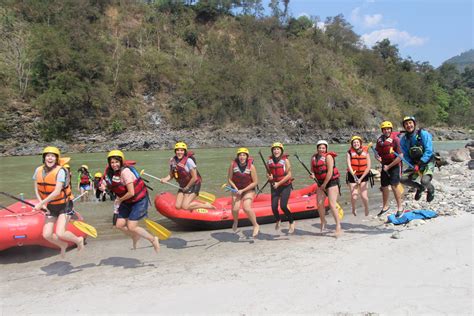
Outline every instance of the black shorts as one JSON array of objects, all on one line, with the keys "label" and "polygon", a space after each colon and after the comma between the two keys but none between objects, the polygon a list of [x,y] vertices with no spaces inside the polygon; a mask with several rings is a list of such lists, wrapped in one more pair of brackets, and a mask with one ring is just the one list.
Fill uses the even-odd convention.
[{"label": "black shorts", "polygon": [[[347,182],[351,183],[355,183],[355,180],[353,176],[350,172],[347,172],[347,174],[346,178]],[[361,179],[361,182],[367,182],[369,179],[369,174],[368,174]]]},{"label": "black shorts", "polygon": [[399,164],[390,169],[386,172],[382,170],[381,173],[381,185],[382,187],[386,187],[390,185],[392,186],[396,186],[400,183],[401,169]]},{"label": "black shorts", "polygon": [[59,217],[59,215],[63,214],[72,215],[74,214],[73,207],[73,203],[74,202],[70,201],[68,203],[56,204],[48,204],[47,208],[48,208],[50,214],[49,216],[55,217]]},{"label": "black shorts", "polygon": [[[334,186],[339,186],[339,179],[334,179],[336,180],[330,180],[326,186],[326,190],[327,189]],[[318,186],[321,186],[322,185],[324,181],[319,182],[318,180]]]},{"label": "black shorts", "polygon": [[179,188],[178,193],[180,192],[185,194],[189,194],[194,193],[197,195],[199,195],[200,190],[201,186],[201,183],[195,183],[186,191],[182,190],[184,189],[180,189]]}]

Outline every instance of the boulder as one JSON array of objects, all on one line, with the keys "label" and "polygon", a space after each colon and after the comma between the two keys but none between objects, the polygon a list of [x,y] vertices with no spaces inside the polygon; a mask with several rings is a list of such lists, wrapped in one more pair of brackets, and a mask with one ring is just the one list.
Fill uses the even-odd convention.
[{"label": "boulder", "polygon": [[474,141],[469,141],[465,146],[465,148],[474,148]]},{"label": "boulder", "polygon": [[468,166],[469,170],[474,170],[474,159],[473,159],[468,162]]},{"label": "boulder", "polygon": [[451,160],[455,162],[462,162],[470,160],[470,158],[469,149],[465,148],[463,148],[459,149],[451,150],[450,153]]}]

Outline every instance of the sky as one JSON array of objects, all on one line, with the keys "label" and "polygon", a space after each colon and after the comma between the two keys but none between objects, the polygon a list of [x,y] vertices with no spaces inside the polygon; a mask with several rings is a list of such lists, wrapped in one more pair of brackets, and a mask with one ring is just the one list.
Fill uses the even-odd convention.
[{"label": "sky", "polygon": [[353,27],[353,31],[360,36],[363,41],[368,47],[372,47],[377,41],[387,38],[394,44],[398,45],[400,55],[404,58],[410,57],[415,61],[423,62],[427,60],[433,67],[438,67],[446,60],[474,47],[473,32],[474,27],[473,20],[473,0],[290,0],[289,5],[290,13],[294,18],[303,15],[318,17],[324,22],[326,18],[342,14]]}]

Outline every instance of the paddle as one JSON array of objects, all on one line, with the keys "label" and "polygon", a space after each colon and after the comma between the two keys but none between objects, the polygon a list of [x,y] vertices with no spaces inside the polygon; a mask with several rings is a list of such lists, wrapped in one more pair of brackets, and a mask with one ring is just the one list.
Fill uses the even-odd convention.
[{"label": "paddle", "polygon": [[[382,167],[382,171],[389,175],[388,172],[383,169],[383,163],[376,158],[378,157],[380,158],[379,154],[377,152],[373,147],[373,143],[371,141],[367,146],[372,149],[375,158],[381,163]],[[403,194],[404,192],[404,186],[400,183],[398,183],[397,188],[399,190],[400,194]],[[391,152],[393,152],[393,148],[391,148]]]},{"label": "paddle", "polygon": [[[77,228],[82,232],[94,238],[95,238],[99,235],[97,235],[97,230],[92,226],[82,221],[71,220],[70,222]],[[5,192],[0,192],[0,194],[4,195],[13,199],[19,201],[28,205],[32,207],[34,209],[35,205],[26,200],[23,200],[15,196]]]},{"label": "paddle", "polygon": [[[294,155],[304,168],[308,173],[310,175],[312,175],[311,171],[308,168],[305,164],[299,157],[297,153],[294,154]],[[336,207],[338,212],[339,217],[341,220],[344,216],[344,212],[343,208],[338,204],[340,203],[336,203]],[[317,179],[313,178],[314,181],[319,185],[317,181]],[[327,192],[325,189],[324,191],[327,196]]]},{"label": "paddle", "polygon": [[157,236],[160,240],[164,240],[168,239],[171,235],[171,232],[167,229],[161,225],[145,217],[144,221],[147,228],[153,235]]},{"label": "paddle", "polygon": [[[201,191],[200,191],[198,196],[196,197],[202,201],[212,203],[216,200],[216,196],[213,194],[207,192]],[[181,187],[175,184],[168,182],[161,182],[161,179],[157,177],[152,175],[145,172],[145,170],[140,171],[140,175],[144,175],[154,179],[160,181],[160,183],[164,183],[179,189],[183,189]]]},{"label": "paddle", "polygon": [[264,166],[268,175],[271,175],[272,174],[262,154],[260,150],[258,151],[260,152],[258,152]]},{"label": "paddle", "polygon": [[229,184],[225,183],[223,185],[222,183],[221,189],[224,189],[226,191],[232,191],[230,192],[234,193],[238,192],[238,190],[230,186]]},{"label": "paddle", "polygon": [[15,212],[8,208],[2,205],[0,205],[0,208],[4,209],[14,214],[17,214]]}]

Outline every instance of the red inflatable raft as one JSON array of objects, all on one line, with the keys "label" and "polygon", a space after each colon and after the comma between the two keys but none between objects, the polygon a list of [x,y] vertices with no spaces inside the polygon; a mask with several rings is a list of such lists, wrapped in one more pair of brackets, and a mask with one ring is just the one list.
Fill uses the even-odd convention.
[{"label": "red inflatable raft", "polygon": [[[37,245],[52,248],[59,248],[42,237],[42,232],[45,219],[45,213],[41,211],[36,211],[31,207],[21,202],[18,202],[7,207],[9,209],[0,209],[0,251],[17,246],[32,245]],[[78,236],[86,237],[87,236],[71,224],[68,224],[67,230]],[[82,220],[82,216],[76,212],[78,220]],[[31,203],[36,204],[38,200],[27,200]],[[69,247],[75,244],[73,243],[69,243]]]},{"label": "red inflatable raft", "polygon": [[[231,196],[217,198],[213,204],[217,209],[198,209],[191,211],[175,209],[175,195],[168,192],[164,192],[155,196],[155,206],[158,212],[164,216],[183,226],[199,229],[213,229],[228,228],[232,227],[233,220],[231,211],[232,205]],[[312,185],[298,190],[292,191],[288,204],[289,208],[294,215],[295,219],[313,218],[318,216],[315,190],[316,192],[317,184]],[[260,194],[254,201],[252,207],[256,215],[259,224],[271,223],[275,221],[271,208],[271,194]],[[239,212],[239,226],[250,226],[251,224],[242,208]],[[287,219],[283,212],[279,210],[282,220]],[[325,205],[327,209],[328,202],[326,198]]]}]

